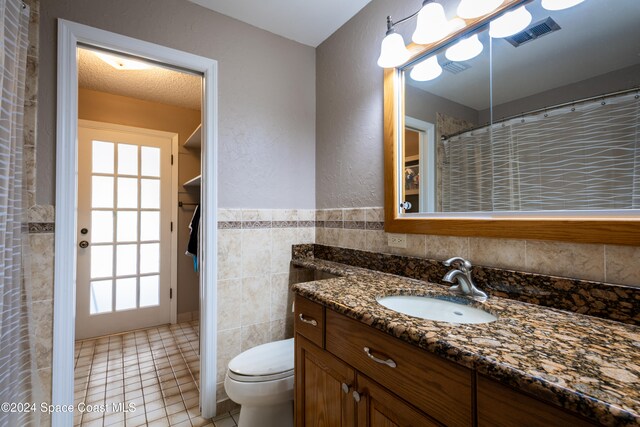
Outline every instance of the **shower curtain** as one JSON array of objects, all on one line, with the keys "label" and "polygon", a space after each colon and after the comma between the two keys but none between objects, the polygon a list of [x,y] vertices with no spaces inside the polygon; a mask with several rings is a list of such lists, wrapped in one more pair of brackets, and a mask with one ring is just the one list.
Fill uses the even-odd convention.
[{"label": "shower curtain", "polygon": [[39,407],[33,406],[26,408],[22,404],[38,404],[39,381],[36,368],[31,313],[30,283],[26,259],[28,239],[26,227],[23,190],[25,175],[23,169],[23,118],[28,38],[29,9],[18,0],[0,0],[0,88],[2,92],[0,115],[0,255],[1,259],[0,288],[0,402],[2,406],[0,413],[0,425],[37,425],[39,421]]},{"label": "shower curtain", "polygon": [[441,191],[443,212],[509,211],[640,209],[640,94],[636,91],[620,95],[604,96],[596,100],[561,107],[504,121],[441,141],[442,180]]}]

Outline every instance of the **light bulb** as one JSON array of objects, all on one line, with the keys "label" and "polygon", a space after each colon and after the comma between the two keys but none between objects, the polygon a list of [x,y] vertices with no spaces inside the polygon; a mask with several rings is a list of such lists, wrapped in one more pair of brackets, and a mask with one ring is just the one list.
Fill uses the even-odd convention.
[{"label": "light bulb", "polygon": [[414,66],[410,73],[411,78],[416,81],[427,81],[432,80],[438,77],[442,72],[442,68],[437,60],[437,56],[433,55],[422,62]]},{"label": "light bulb", "polygon": [[476,34],[468,38],[460,40],[460,41],[446,50],[445,55],[447,59],[457,62],[469,60],[479,55],[483,50],[483,44],[480,42],[477,34]]},{"label": "light bulb", "polygon": [[505,0],[462,0],[457,9],[457,15],[462,18],[466,19],[470,19],[479,17],[487,14],[497,9]]},{"label": "light bulb", "polygon": [[435,42],[444,38],[451,32],[451,24],[447,21],[443,7],[438,3],[429,3],[424,5],[418,14],[417,20],[416,29],[412,37],[413,42],[419,44],[427,44]]},{"label": "light bulb", "polygon": [[541,5],[544,9],[552,11],[561,10],[569,8],[577,5],[583,2],[585,0],[542,0]]},{"label": "light bulb", "polygon": [[377,62],[378,66],[385,68],[393,68],[401,65],[409,59],[411,55],[407,48],[401,35],[390,30],[381,43],[381,53]]},{"label": "light bulb", "polygon": [[525,29],[532,21],[532,14],[523,6],[513,11],[509,12],[490,22],[490,26],[489,33],[492,38],[501,38],[508,37]]},{"label": "light bulb", "polygon": [[152,68],[150,64],[140,61],[131,59],[96,51],[94,54],[117,70],[125,70],[129,71],[134,70],[144,70]]}]

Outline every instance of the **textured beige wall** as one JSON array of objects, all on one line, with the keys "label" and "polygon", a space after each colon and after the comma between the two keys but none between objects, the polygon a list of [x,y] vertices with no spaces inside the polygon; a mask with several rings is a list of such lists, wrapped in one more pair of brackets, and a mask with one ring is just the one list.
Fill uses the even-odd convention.
[{"label": "textured beige wall", "polygon": [[[178,155],[179,183],[184,182],[200,173],[200,159],[199,152],[187,149],[182,146],[201,121],[200,111],[110,94],[81,88],[79,91],[78,106],[79,119],[89,120],[177,133],[179,137],[179,151]],[[188,226],[194,210],[186,207],[178,209],[178,219],[175,225],[178,235],[177,258],[178,262],[177,301],[177,315],[199,311],[199,298],[198,275],[194,272],[192,259],[184,254],[189,236]],[[189,192],[179,184],[178,189],[178,199],[182,201],[199,200],[199,190]]]},{"label": "textured beige wall", "polygon": [[42,2],[40,30],[42,45],[40,51],[38,143],[37,174],[39,204],[50,204],[54,201],[56,101],[56,19],[61,18],[218,60],[218,116],[219,155],[218,170],[219,206],[230,208],[315,208],[314,166],[315,162],[315,49],[259,29],[184,0],[58,0]]}]

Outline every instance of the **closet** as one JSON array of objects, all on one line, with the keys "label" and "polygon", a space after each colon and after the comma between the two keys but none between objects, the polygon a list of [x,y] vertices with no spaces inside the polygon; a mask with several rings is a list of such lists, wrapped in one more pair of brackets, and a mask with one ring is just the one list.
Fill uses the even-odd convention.
[{"label": "closet", "polygon": [[199,319],[199,278],[193,258],[185,254],[188,245],[190,234],[189,227],[196,207],[200,202],[201,165],[200,161],[202,126],[198,125],[182,145],[179,150],[178,206],[178,285],[178,322],[190,321]]}]

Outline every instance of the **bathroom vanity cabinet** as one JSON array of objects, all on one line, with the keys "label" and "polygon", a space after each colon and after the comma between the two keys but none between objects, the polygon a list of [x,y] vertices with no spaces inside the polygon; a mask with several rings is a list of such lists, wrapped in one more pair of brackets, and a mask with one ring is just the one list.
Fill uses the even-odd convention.
[{"label": "bathroom vanity cabinet", "polygon": [[584,426],[593,425],[581,417],[496,382],[473,371],[425,351],[298,295],[295,304],[295,399],[296,427],[314,425],[350,427],[389,426],[544,426],[565,425]]}]

